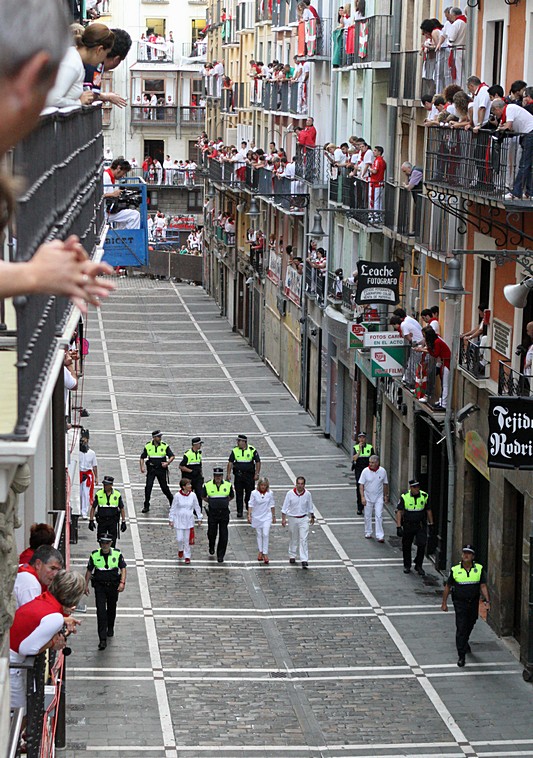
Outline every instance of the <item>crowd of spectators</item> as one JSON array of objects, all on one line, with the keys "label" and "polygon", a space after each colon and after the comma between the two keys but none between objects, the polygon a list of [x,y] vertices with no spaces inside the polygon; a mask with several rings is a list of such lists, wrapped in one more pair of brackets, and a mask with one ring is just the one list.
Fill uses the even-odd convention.
[{"label": "crowd of spectators", "polygon": [[138,55],[138,59],[142,61],[162,62],[173,61],[174,53],[174,44],[173,33],[171,30],[166,37],[162,34],[158,33],[152,28],[148,28],[146,32],[141,34]]},{"label": "crowd of spectators", "polygon": [[144,159],[140,168],[135,158],[132,159],[131,166],[138,171],[141,169],[143,178],[147,184],[154,185],[181,186],[194,186],[196,182],[197,163],[193,160],[172,160],[171,155],[166,155],[162,163],[157,157],[153,158],[148,155]]},{"label": "crowd of spectators", "polygon": [[346,182],[364,182],[363,192],[353,196],[356,201],[362,208],[381,212],[383,206],[384,184],[387,165],[383,156],[384,150],[382,146],[377,145],[372,149],[363,137],[351,136],[348,141],[337,146],[333,143],[329,143],[324,146],[324,153],[329,166],[329,174],[331,179],[335,180],[340,177]]}]

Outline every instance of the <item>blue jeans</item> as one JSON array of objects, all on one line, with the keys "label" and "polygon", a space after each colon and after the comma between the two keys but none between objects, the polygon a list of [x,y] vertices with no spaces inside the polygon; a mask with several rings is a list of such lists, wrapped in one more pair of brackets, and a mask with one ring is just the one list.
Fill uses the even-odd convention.
[{"label": "blue jeans", "polygon": [[533,179],[532,175],[533,153],[533,132],[529,132],[522,137],[521,141],[522,153],[518,171],[516,175],[513,187],[513,195],[516,197],[522,197],[524,183],[526,188],[526,192],[530,197],[533,193]]}]

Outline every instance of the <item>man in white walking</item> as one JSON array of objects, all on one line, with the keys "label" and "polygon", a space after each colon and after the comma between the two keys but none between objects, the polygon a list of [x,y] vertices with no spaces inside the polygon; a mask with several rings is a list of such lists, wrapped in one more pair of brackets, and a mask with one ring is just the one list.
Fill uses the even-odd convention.
[{"label": "man in white walking", "polygon": [[365,539],[371,539],[373,530],[372,525],[372,515],[374,510],[375,516],[375,529],[377,541],[381,543],[385,541],[384,536],[382,516],[384,506],[384,502],[388,502],[389,498],[389,487],[387,473],[385,469],[379,465],[379,458],[376,454],[369,457],[369,466],[363,470],[358,481],[360,491],[361,503],[364,509],[365,535]]},{"label": "man in white walking", "polygon": [[306,481],[304,477],[297,477],[295,487],[286,494],[282,509],[282,527],[289,526],[289,564],[295,564],[298,551],[303,570],[308,568],[308,540],[309,524],[313,525],[315,521],[314,512],[314,506],[310,492],[305,489]]}]

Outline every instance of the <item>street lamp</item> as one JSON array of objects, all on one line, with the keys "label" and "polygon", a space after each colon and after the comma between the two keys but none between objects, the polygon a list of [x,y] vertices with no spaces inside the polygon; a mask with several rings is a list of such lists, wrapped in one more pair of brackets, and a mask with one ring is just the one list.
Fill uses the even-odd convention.
[{"label": "street lamp", "polygon": [[257,219],[261,214],[260,210],[258,206],[256,198],[252,197],[247,215],[252,219]]},{"label": "street lamp", "polygon": [[533,290],[533,278],[529,278],[524,280],[518,284],[512,285],[506,285],[503,289],[504,295],[508,302],[516,308],[523,308],[526,306],[530,290]]}]

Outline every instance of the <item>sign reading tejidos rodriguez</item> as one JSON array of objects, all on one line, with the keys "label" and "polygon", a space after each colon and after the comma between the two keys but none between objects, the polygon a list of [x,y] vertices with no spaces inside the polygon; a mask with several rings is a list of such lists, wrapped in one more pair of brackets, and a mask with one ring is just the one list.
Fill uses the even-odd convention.
[{"label": "sign reading tejidos rodriguez", "polygon": [[354,301],[358,304],[380,303],[389,304],[396,304],[399,300],[400,262],[379,262],[357,261],[357,289]]},{"label": "sign reading tejidos rodriguez", "polygon": [[533,470],[533,397],[500,397],[489,398],[489,417],[488,464],[489,468],[522,469]]}]

